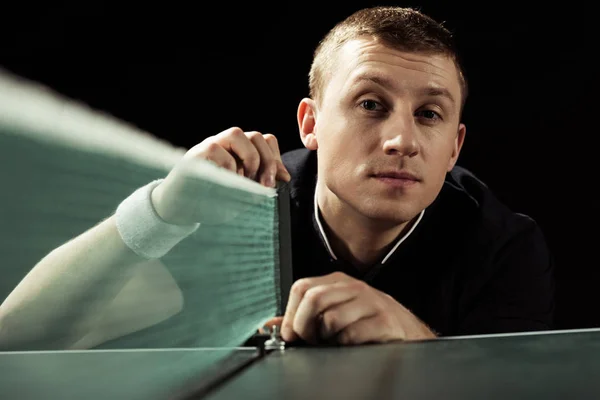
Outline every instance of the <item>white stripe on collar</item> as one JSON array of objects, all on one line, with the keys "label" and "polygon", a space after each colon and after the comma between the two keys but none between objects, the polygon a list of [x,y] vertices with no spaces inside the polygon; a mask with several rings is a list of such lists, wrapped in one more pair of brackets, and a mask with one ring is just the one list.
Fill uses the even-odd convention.
[{"label": "white stripe on collar", "polygon": [[[314,206],[315,218],[321,234],[324,240],[327,249],[331,257],[335,260],[338,260],[332,249],[329,242],[322,225],[318,210],[317,191],[315,187]],[[382,261],[381,264],[383,264],[390,258],[400,245],[400,244],[406,240],[415,229],[421,220],[424,214],[425,210],[422,210],[417,219],[411,228],[406,234],[402,236]]]}]

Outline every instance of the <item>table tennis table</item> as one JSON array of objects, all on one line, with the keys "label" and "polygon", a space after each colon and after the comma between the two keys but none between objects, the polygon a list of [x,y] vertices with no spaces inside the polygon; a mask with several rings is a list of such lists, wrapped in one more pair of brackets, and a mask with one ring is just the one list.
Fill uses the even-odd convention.
[{"label": "table tennis table", "polygon": [[288,346],[282,350],[266,351],[258,346],[217,349],[89,350],[82,351],[0,352],[0,398],[5,399],[210,399],[400,399],[588,399],[600,397],[600,328],[536,333],[456,337],[417,342],[400,342],[346,347]]}]

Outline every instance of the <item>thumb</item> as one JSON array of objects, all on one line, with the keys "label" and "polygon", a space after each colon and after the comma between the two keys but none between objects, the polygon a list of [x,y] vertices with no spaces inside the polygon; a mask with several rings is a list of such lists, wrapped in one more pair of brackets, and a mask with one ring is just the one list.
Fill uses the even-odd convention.
[{"label": "thumb", "polygon": [[259,333],[264,334],[269,334],[273,327],[274,326],[281,328],[282,323],[283,321],[283,317],[275,317],[273,318],[272,318],[266,322],[265,322],[263,327],[259,329]]}]

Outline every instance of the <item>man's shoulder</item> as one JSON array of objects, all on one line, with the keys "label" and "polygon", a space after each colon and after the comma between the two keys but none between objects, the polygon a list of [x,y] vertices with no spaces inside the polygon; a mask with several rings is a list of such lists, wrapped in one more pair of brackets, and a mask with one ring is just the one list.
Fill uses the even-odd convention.
[{"label": "man's shoulder", "polygon": [[440,197],[463,203],[471,212],[478,222],[479,228],[479,234],[486,236],[491,240],[497,240],[502,237],[507,238],[527,232],[540,231],[535,219],[528,215],[513,209],[500,199],[488,185],[473,172],[463,166],[456,166],[447,175]]},{"label": "man's shoulder", "polygon": [[317,163],[316,152],[303,148],[291,150],[282,155],[282,161],[291,176],[290,187],[290,191],[292,198],[297,198],[303,196],[303,195],[310,196],[314,187],[315,180],[317,172]]},{"label": "man's shoulder", "polygon": [[292,176],[295,176],[291,173],[301,174],[306,169],[312,166],[316,169],[316,152],[309,150],[305,148],[298,148],[286,152],[282,154],[282,161]]},{"label": "man's shoulder", "polygon": [[[458,258],[462,264],[456,264],[461,271],[461,276],[467,277],[464,282],[465,292],[471,293],[473,304],[479,305],[479,315],[476,311],[463,321],[461,333],[465,334],[522,331],[544,329],[552,325],[553,283],[553,258],[542,229],[532,217],[513,209],[499,199],[488,186],[472,172],[462,167],[455,167],[447,176],[443,192],[449,194],[448,198],[462,198],[459,202],[448,201],[447,205],[468,204],[472,217],[465,223],[455,218],[458,227],[451,232],[463,230],[465,236],[455,234],[450,240],[458,241],[465,237],[462,250],[455,253],[462,254]],[[512,318],[497,318],[493,315],[510,316]]]}]

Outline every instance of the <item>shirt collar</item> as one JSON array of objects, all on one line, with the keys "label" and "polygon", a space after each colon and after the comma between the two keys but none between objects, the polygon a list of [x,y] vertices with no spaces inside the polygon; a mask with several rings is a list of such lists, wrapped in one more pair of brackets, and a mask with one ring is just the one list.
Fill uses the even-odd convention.
[{"label": "shirt collar", "polygon": [[[317,199],[317,191],[315,188],[314,199],[314,216],[319,229],[321,235],[325,243],[325,245],[331,257],[335,260],[337,260],[337,257],[334,253],[331,247],[328,239],[323,228],[320,216]],[[403,236],[398,239],[396,243],[381,262],[383,264],[391,257],[400,245],[403,242],[407,239],[416,228],[419,223],[423,217],[425,210],[422,210],[417,218],[417,219],[410,229]]]}]

